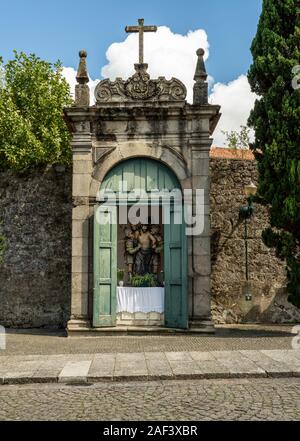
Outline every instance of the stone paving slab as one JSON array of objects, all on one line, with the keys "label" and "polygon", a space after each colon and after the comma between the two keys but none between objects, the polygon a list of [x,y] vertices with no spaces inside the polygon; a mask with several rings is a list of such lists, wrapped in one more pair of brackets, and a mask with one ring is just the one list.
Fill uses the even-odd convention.
[{"label": "stone paving slab", "polygon": [[151,380],[165,380],[172,379],[173,373],[169,362],[167,358],[165,353],[158,353],[152,352],[154,353],[145,353],[145,358],[147,366],[148,372],[148,378]]},{"label": "stone paving slab", "polygon": [[256,377],[260,377],[267,376],[266,371],[259,367],[254,363],[253,363],[251,359],[244,357],[241,352],[237,351],[227,352],[229,351],[221,351],[217,352],[213,351],[212,354],[219,363],[229,369],[230,374],[238,376],[247,377],[247,376]]},{"label": "stone paving slab", "polygon": [[241,351],[242,355],[248,358],[258,366],[267,372],[268,376],[273,377],[271,376],[277,377],[286,376],[291,370],[290,366],[283,360],[280,362],[276,361],[276,360],[260,351]]},{"label": "stone paving slab", "polygon": [[62,355],[54,355],[45,359],[45,356],[41,361],[40,367],[37,370],[32,376],[33,382],[46,383],[54,383],[58,382],[59,376],[65,366],[70,360],[70,356]]},{"label": "stone paving slab", "polygon": [[139,378],[146,380],[148,379],[148,371],[145,357],[143,353],[138,353],[134,354],[130,353],[125,354],[124,353],[120,354],[117,354],[116,359],[114,374],[114,380],[122,380],[126,381]]},{"label": "stone paving slab", "polygon": [[101,381],[105,381],[112,380],[114,375],[115,366],[116,360],[116,354],[99,354],[94,357],[89,370],[88,375],[88,382]]},{"label": "stone paving slab", "polygon": [[0,358],[0,384],[57,383],[95,383],[107,381],[128,381],[196,379],[260,378],[271,377],[300,377],[300,351],[290,350],[273,350],[251,351],[176,352],[157,352],[102,354],[84,354],[41,356],[8,356]]},{"label": "stone paving slab", "polygon": [[299,349],[298,351],[292,350],[285,350],[281,351],[275,350],[270,351],[268,350],[263,350],[262,353],[269,357],[277,362],[282,363],[288,366],[293,374],[293,376],[299,376],[300,378],[300,368]]},{"label": "stone paving slab", "polygon": [[59,375],[58,380],[60,383],[64,383],[87,382],[87,378],[88,374],[91,364],[92,360],[88,361],[77,361],[67,362],[63,369]]}]

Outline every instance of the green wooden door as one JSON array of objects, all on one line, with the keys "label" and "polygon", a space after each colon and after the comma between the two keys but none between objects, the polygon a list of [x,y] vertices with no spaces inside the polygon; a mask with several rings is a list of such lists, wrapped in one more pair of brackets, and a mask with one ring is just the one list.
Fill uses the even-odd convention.
[{"label": "green wooden door", "polygon": [[164,226],[164,250],[165,294],[165,327],[187,329],[188,325],[187,278],[187,241],[185,231],[185,225],[183,221],[180,225],[174,223],[175,217],[175,209],[171,206],[170,219],[170,224]]},{"label": "green wooden door", "polygon": [[96,206],[94,216],[94,290],[93,313],[93,327],[111,327],[116,326],[116,319],[117,297],[116,293],[117,285],[117,207],[100,206]]}]

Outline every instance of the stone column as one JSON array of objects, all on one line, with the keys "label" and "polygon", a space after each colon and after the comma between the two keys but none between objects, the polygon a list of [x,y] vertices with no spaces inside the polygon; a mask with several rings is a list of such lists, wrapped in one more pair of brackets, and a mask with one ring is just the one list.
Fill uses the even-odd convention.
[{"label": "stone column", "polygon": [[193,201],[193,214],[196,215],[196,190],[204,190],[204,204],[202,212],[202,216],[204,216],[204,228],[200,235],[195,235],[191,238],[192,250],[192,299],[190,323],[190,328],[198,331],[207,332],[214,332],[214,327],[211,314],[211,231],[210,208],[210,151],[212,140],[210,137],[211,132],[210,119],[214,112],[210,108],[208,101],[208,90],[207,75],[204,60],[205,51],[202,49],[197,50],[197,62],[195,75],[194,94],[193,102],[196,113],[193,121],[191,138],[189,143],[191,148],[192,170],[192,187],[194,192]]},{"label": "stone column", "polygon": [[73,137],[72,141],[73,159],[73,185],[72,190],[73,202],[72,225],[72,278],[71,301],[71,319],[68,324],[68,331],[90,328],[89,315],[89,246],[89,219],[90,215],[89,202],[91,178],[93,165],[92,152],[92,142],[91,127],[88,114],[90,101],[89,88],[87,84],[89,80],[86,61],[87,53],[83,50],[79,52],[80,60],[76,79],[78,83],[75,88],[75,103],[72,109],[67,109],[67,113],[72,124]]},{"label": "stone column", "polygon": [[92,138],[89,129],[90,123],[84,123],[85,131],[75,133],[73,136],[72,146],[73,150],[73,189],[72,193],[73,197],[72,234],[72,270],[71,313],[71,319],[68,324],[68,331],[84,328],[89,328],[90,324],[88,311],[89,273],[89,219],[90,215],[89,202],[89,197],[92,169]]},{"label": "stone column", "polygon": [[214,332],[214,328],[211,316],[211,255],[211,243],[210,198],[209,154],[212,141],[208,137],[196,140],[191,140],[190,143],[192,150],[192,184],[194,193],[193,198],[193,213],[196,214],[196,190],[204,190],[204,205],[203,209],[204,215],[204,229],[202,233],[191,238],[192,256],[192,299],[190,323],[190,328],[208,332]]}]

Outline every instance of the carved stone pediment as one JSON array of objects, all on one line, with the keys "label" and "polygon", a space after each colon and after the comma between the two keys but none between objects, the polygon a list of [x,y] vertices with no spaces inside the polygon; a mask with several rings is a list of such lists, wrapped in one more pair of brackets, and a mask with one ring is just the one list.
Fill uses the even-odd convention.
[{"label": "carved stone pediment", "polygon": [[95,92],[96,104],[115,102],[141,101],[145,100],[154,101],[183,101],[186,99],[187,91],[185,86],[180,80],[173,78],[171,80],[161,77],[155,80],[150,79],[150,76],[147,72],[147,64],[135,64],[136,73],[126,81],[120,78],[118,78],[113,82],[107,79],[100,82],[96,87]]}]

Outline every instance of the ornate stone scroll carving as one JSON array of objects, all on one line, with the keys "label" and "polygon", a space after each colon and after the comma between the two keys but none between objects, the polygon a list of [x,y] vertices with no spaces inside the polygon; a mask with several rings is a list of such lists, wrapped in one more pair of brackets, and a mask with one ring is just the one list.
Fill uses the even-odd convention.
[{"label": "ornate stone scroll carving", "polygon": [[96,86],[95,93],[96,102],[122,101],[126,99],[125,90],[125,84],[123,80],[118,77],[114,83],[108,79],[102,81]]},{"label": "ornate stone scroll carving", "polygon": [[175,78],[173,78],[169,81],[164,78],[165,77],[160,77],[157,81],[158,94],[160,98],[160,99],[177,101],[177,100],[181,101],[186,99],[187,92],[186,88],[182,82]]},{"label": "ornate stone scroll carving", "polygon": [[125,92],[127,97],[131,99],[141,100],[145,100],[154,97],[157,93],[156,82],[150,79],[150,75],[146,71],[147,65],[143,64],[141,65],[135,65],[136,72],[129,80],[125,82]]},{"label": "ornate stone scroll carving", "polygon": [[186,88],[180,80],[173,78],[167,81],[165,77],[160,77],[156,80],[151,80],[150,76],[147,72],[147,64],[135,64],[136,73],[126,81],[118,78],[113,82],[107,79],[100,82],[95,89],[95,96],[97,104],[112,102],[122,102],[143,100],[156,101],[184,101],[187,94]]}]

